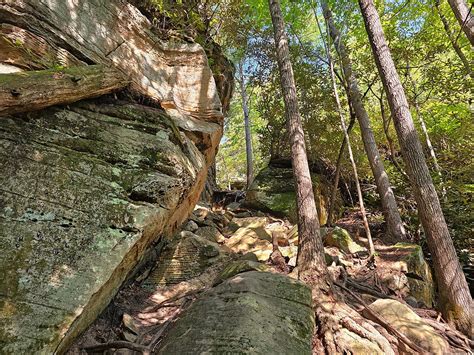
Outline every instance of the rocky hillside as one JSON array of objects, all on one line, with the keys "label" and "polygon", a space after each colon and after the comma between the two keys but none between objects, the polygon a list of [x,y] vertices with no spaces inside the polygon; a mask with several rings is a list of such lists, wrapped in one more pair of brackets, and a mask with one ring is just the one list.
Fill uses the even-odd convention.
[{"label": "rocky hillside", "polygon": [[[298,242],[297,226],[286,219],[244,208],[240,203],[232,202],[222,210],[201,204],[197,205],[193,213],[174,238],[157,243],[149,254],[147,261],[121,290],[107,309],[71,347],[68,354],[83,354],[96,351],[117,354],[132,351],[166,354],[193,353],[236,353],[311,354],[314,325],[314,313],[311,308],[311,292],[307,286],[297,280],[296,258]],[[390,245],[377,240],[376,269],[369,263],[365,237],[347,231],[342,227],[357,229],[361,221],[342,219],[335,228],[323,228],[326,261],[331,275],[354,308],[364,312],[373,326],[399,332],[408,339],[406,344],[397,334],[391,338],[391,347],[399,353],[411,352],[410,345],[416,344],[423,352],[438,354],[460,351],[467,348],[456,342],[464,338],[441,322],[437,322],[438,313],[430,308],[433,304],[434,286],[430,269],[419,246],[405,243]],[[359,354],[384,354],[383,350],[366,339],[363,333],[356,333],[338,340],[350,347],[360,349]]]}]

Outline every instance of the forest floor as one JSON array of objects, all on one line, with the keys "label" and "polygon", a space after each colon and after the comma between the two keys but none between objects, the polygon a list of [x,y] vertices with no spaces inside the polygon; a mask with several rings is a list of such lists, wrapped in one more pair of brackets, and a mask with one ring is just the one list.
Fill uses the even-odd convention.
[{"label": "forest floor", "polygon": [[[196,206],[194,213],[177,234],[182,236],[166,242],[160,241],[150,251],[144,261],[102,314],[71,347],[67,354],[103,353],[120,354],[153,353],[158,351],[161,341],[177,319],[202,293],[215,285],[224,268],[230,261],[242,258],[262,262],[272,272],[284,273],[297,278],[295,267],[298,241],[296,226],[288,220],[275,217],[270,214],[246,209],[235,202],[215,208],[203,205]],[[379,299],[394,299],[408,307],[448,344],[449,351],[453,353],[468,353],[473,344],[460,334],[449,327],[438,312],[431,307],[435,299],[433,281],[428,270],[422,269],[427,265],[422,256],[421,248],[400,244],[394,244],[384,238],[382,225],[375,223],[371,225],[376,251],[374,261],[368,258],[362,218],[357,212],[351,212],[336,222],[336,230],[347,230],[353,240],[348,243],[342,239],[331,237],[335,229],[323,229],[326,259],[332,278],[345,287],[339,290],[349,306],[362,313],[366,306]],[[203,238],[219,246],[219,256],[212,259],[212,263],[196,263],[194,259],[200,252],[196,242]],[[179,240],[194,238],[192,243],[184,243]],[[407,334],[413,342],[418,340]],[[410,288],[417,291],[412,295]]]}]

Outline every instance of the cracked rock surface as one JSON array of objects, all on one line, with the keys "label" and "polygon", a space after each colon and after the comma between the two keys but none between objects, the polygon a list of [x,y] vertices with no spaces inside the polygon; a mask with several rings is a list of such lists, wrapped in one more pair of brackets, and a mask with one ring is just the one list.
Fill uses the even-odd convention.
[{"label": "cracked rock surface", "polygon": [[[164,111],[129,103],[102,104],[99,98],[96,102],[79,103],[67,108],[54,108],[0,120],[0,232],[0,272],[2,279],[0,286],[0,353],[50,353],[62,349],[89,324],[108,303],[131,269],[139,260],[144,249],[158,236],[170,233],[192,210],[204,184],[207,168],[220,135],[220,124],[205,122],[201,134],[207,138],[208,146],[199,149]],[[196,120],[193,130],[199,131],[201,125]]]}]

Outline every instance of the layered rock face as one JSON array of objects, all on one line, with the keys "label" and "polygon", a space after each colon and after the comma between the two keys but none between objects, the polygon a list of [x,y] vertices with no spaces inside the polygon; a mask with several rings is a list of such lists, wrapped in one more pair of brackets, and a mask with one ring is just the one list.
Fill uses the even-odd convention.
[{"label": "layered rock face", "polygon": [[[198,44],[165,44],[153,35],[149,21],[134,7],[123,1],[20,1],[0,0],[0,30],[18,45],[7,47],[12,41],[0,42],[10,50],[0,52],[0,62],[23,70],[50,68],[53,64],[70,65],[105,64],[121,72],[132,82],[131,91],[152,99],[154,108],[127,100],[121,101],[112,95],[91,100],[0,118],[0,276],[0,353],[62,353],[71,342],[103,310],[148,246],[159,237],[171,235],[192,210],[200,195],[222,134],[222,114],[218,93],[204,52]],[[39,62],[35,53],[46,53]]]}]

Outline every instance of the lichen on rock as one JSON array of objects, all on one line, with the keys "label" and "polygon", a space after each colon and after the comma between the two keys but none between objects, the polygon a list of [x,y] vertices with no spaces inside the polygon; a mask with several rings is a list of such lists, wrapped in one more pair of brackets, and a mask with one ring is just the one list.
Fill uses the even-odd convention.
[{"label": "lichen on rock", "polygon": [[[42,49],[80,56],[79,64],[103,64],[132,76],[133,89],[140,94],[143,102],[153,102],[152,107],[139,104],[128,95],[119,95],[125,102],[112,95],[88,101],[0,118],[0,183],[2,187],[0,198],[0,313],[0,353],[62,353],[108,304],[130,272],[140,260],[145,249],[158,238],[171,236],[191,212],[200,195],[222,134],[222,111],[219,97],[205,53],[197,43],[164,43],[150,30],[151,22],[129,3],[116,0],[108,1],[106,6],[99,2],[87,0],[67,5],[62,1],[27,0],[2,4],[0,22],[16,23],[12,30],[21,31],[22,37],[41,41],[29,41],[28,45],[49,43]],[[14,64],[24,63],[16,56]],[[211,248],[204,253],[212,254]]]}]

